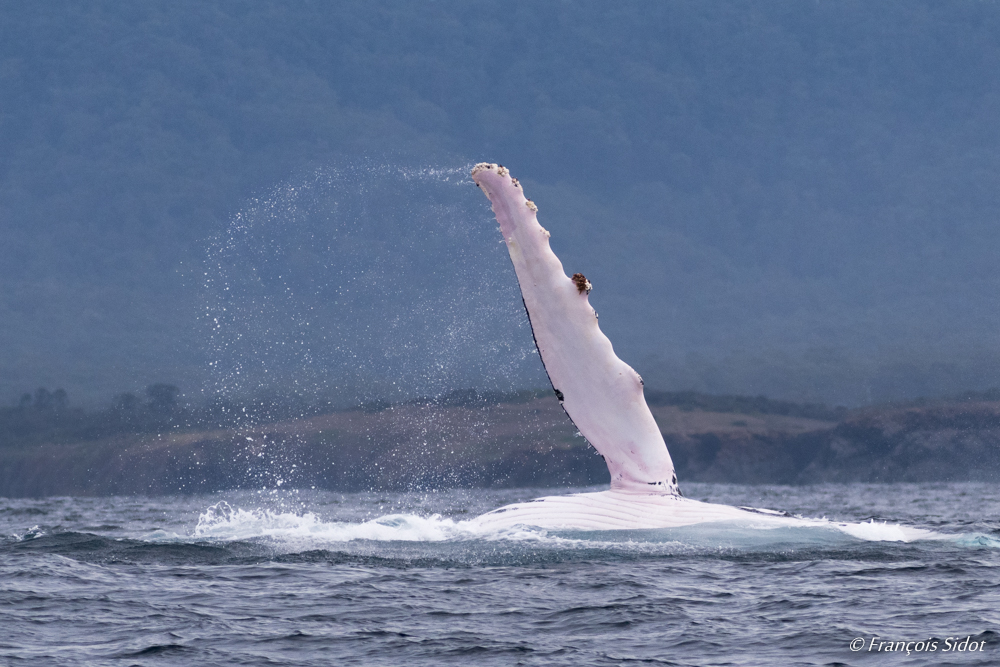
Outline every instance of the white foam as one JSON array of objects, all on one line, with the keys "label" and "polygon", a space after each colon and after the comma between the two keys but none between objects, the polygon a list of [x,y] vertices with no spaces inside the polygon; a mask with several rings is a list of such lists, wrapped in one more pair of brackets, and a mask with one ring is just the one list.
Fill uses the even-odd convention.
[{"label": "white foam", "polygon": [[[325,521],[311,512],[298,514],[261,509],[232,508],[228,503],[219,502],[201,514],[192,535],[182,536],[161,531],[145,536],[150,541],[194,540],[199,541],[239,541],[262,540],[292,548],[315,548],[361,540],[388,542],[505,541],[542,543],[552,547],[577,548],[624,547],[629,544],[671,543],[680,546],[690,541],[705,546],[705,539],[732,547],[760,545],[769,541],[810,543],[824,535],[837,535],[872,542],[910,542],[916,540],[961,539],[957,536],[885,522],[872,521],[857,523],[834,522],[823,519],[787,519],[739,522],[714,522],[698,524],[681,529],[642,531],[560,531],[518,526],[499,529],[484,526],[473,520],[458,521],[438,515],[393,514],[362,522]],[[773,533],[778,528],[793,529],[792,534],[784,530]]]},{"label": "white foam", "polygon": [[36,525],[27,530],[23,533],[14,533],[10,535],[15,541],[19,542],[38,538],[46,535],[46,532]]},{"label": "white foam", "polygon": [[297,514],[258,509],[248,510],[231,508],[227,503],[222,502],[212,506],[200,516],[193,534],[195,538],[227,541],[257,539],[261,538],[282,541],[307,539],[316,543],[347,542],[355,540],[435,542],[463,537],[466,532],[455,521],[436,515],[425,517],[409,514],[386,515],[373,520],[359,523],[339,522],[325,522],[312,513]]},{"label": "white foam", "polygon": [[484,527],[474,520],[455,520],[438,515],[393,514],[362,522],[327,522],[310,512],[299,514],[261,509],[233,508],[224,501],[211,506],[201,514],[192,534],[187,537],[163,531],[147,534],[144,539],[151,541],[243,541],[262,540],[292,548],[320,548],[324,546],[356,541],[405,542],[420,542],[503,541],[544,543],[549,546],[575,547],[582,546],[592,547],[630,542],[629,538],[607,540],[605,533],[598,539],[567,537],[542,529],[525,526],[518,526],[499,529]]},{"label": "white foam", "polygon": [[980,547],[1000,548],[1000,539],[984,534],[963,534],[958,536],[953,536],[956,543],[961,546],[974,547]]},{"label": "white foam", "polygon": [[296,513],[257,509],[232,508],[228,503],[221,502],[211,506],[201,515],[192,533],[185,535],[159,530],[141,538],[153,542],[206,542],[263,541],[283,551],[322,549],[359,541],[426,543],[457,542],[502,542],[529,543],[556,549],[673,550],[713,548],[757,549],[776,544],[810,546],[853,540],[880,542],[948,541],[963,546],[1000,548],[1000,540],[981,534],[946,534],[894,523],[870,521],[857,523],[787,517],[765,520],[710,522],[671,529],[639,530],[549,530],[524,526],[497,528],[484,526],[474,520],[456,520],[439,515],[393,514],[362,522],[325,521],[312,512]]},{"label": "white foam", "polygon": [[910,542],[919,540],[948,539],[946,535],[927,530],[885,522],[877,523],[873,519],[868,522],[854,523],[842,523],[832,524],[839,530],[855,538],[867,541],[904,542]]}]

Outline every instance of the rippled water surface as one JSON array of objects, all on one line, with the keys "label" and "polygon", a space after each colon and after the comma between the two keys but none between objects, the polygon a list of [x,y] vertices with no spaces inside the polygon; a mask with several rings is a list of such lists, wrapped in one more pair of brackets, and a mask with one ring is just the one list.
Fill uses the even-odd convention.
[{"label": "rippled water surface", "polygon": [[[0,663],[15,665],[585,665],[1000,664],[1000,491],[988,484],[838,485],[796,488],[686,485],[690,497],[730,504],[768,507],[860,526],[848,532],[824,528],[768,530],[738,525],[700,526],[664,531],[554,533],[527,529],[488,534],[468,521],[483,511],[554,490],[456,491],[423,494],[287,492],[233,492],[197,497],[0,499]],[[911,542],[894,541],[896,524],[925,528],[931,537]],[[864,647],[852,652],[851,642],[861,638]]]}]

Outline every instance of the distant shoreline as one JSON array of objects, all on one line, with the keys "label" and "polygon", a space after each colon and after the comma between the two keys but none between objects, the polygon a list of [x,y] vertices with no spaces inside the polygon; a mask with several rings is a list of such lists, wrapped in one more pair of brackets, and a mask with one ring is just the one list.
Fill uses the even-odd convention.
[{"label": "distant shoreline", "polygon": [[[445,400],[373,405],[277,420],[270,424],[191,428],[165,422],[160,429],[137,433],[60,432],[21,443],[7,441],[0,449],[0,497],[35,497],[59,495],[152,495],[214,492],[227,489],[312,488],[335,490],[424,490],[448,488],[581,486],[608,483],[607,467],[565,416],[554,397],[527,392],[522,396],[481,396],[472,391],[451,393]],[[673,457],[680,482],[711,482],[750,484],[803,484],[833,482],[997,481],[1000,477],[1000,400],[944,400],[853,410],[829,410],[750,398],[689,396],[690,400],[669,400],[651,391],[650,405]]]}]

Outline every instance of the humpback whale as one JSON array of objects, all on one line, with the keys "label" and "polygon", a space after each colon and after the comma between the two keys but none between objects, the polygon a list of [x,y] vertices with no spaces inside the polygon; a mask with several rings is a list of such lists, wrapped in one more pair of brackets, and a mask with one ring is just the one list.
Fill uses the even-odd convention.
[{"label": "humpback whale", "polygon": [[537,222],[538,207],[524,195],[522,187],[503,165],[480,162],[471,171],[472,178],[490,200],[517,277],[537,349],[559,402],[580,432],[606,461],[612,479],[608,491],[539,498],[533,501],[505,506],[477,518],[482,526],[498,528],[526,525],[540,528],[594,530],[674,528],[698,523],[749,519],[782,522],[797,521],[780,512],[707,503],[685,498],[679,489],[672,461],[659,429],[645,401],[641,376],[616,356],[611,343],[598,326],[598,316],[588,301],[592,285],[583,274],[567,275],[549,243],[550,234]]}]

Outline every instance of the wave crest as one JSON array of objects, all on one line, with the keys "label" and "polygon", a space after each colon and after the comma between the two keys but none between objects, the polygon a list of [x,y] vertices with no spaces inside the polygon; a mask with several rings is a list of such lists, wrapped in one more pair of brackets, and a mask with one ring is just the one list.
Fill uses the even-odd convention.
[{"label": "wave crest", "polygon": [[409,514],[394,514],[359,523],[324,521],[311,512],[300,514],[259,509],[246,510],[232,507],[223,501],[211,506],[200,516],[193,534],[195,538],[227,541],[265,538],[283,541],[298,539],[308,539],[315,542],[346,542],[358,540],[434,542],[471,537],[467,522],[456,522],[436,514],[425,517]]}]

